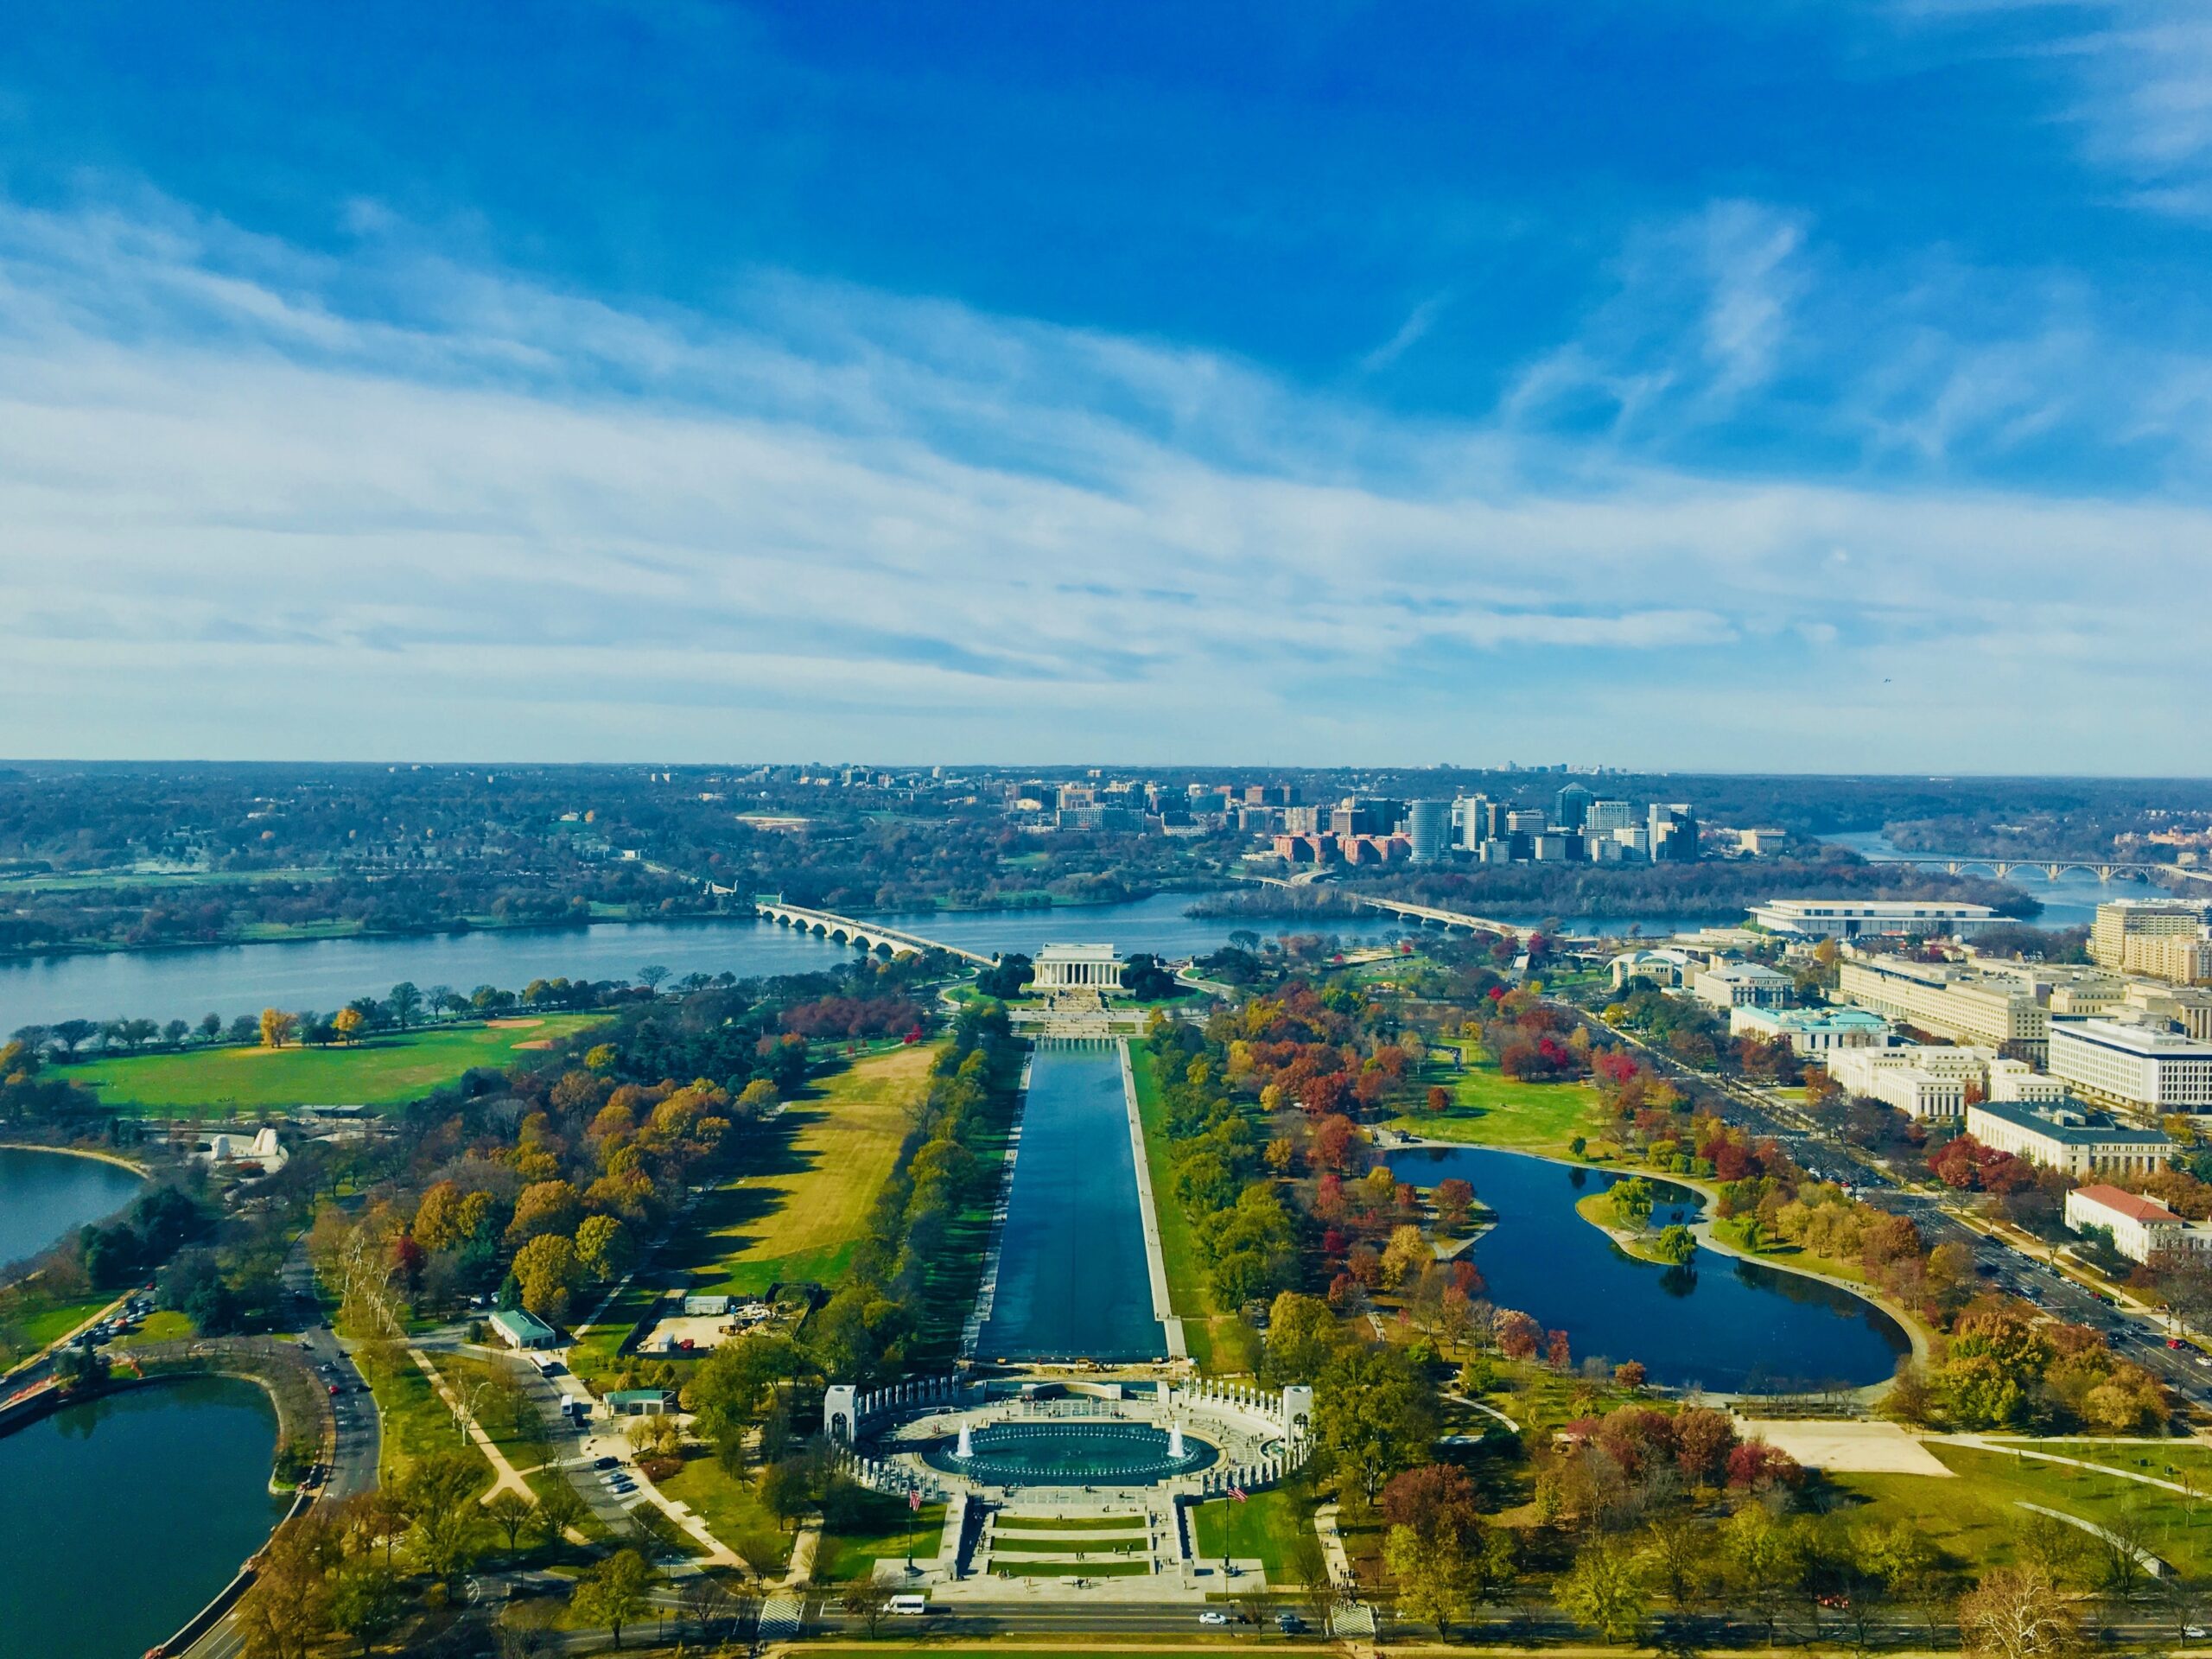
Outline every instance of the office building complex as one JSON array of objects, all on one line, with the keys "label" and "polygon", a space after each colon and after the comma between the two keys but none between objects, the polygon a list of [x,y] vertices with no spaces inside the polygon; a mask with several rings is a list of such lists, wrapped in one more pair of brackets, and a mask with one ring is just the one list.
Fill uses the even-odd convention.
[{"label": "office building complex", "polygon": [[2050,1027],[2049,1071],[2083,1098],[2139,1116],[2154,1117],[2167,1113],[2212,1113],[2212,1042],[2158,1024],[2092,1019],[2057,1020]]},{"label": "office building complex", "polygon": [[2165,1167],[2173,1153],[2172,1142],[2160,1131],[2126,1127],[2101,1116],[2063,1106],[2039,1106],[1986,1101],[1967,1108],[1965,1131],[1983,1145],[2076,1177],[2094,1173],[2141,1175]]}]

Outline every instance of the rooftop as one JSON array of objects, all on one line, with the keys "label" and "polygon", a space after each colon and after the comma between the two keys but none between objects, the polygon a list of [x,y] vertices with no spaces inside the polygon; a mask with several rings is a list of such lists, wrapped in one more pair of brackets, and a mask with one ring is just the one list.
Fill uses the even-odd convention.
[{"label": "rooftop", "polygon": [[1116,947],[1109,944],[1046,944],[1039,952],[1035,960],[1041,963],[1047,960],[1077,962],[1109,963],[1116,960]]},{"label": "rooftop", "polygon": [[1855,917],[1906,919],[1919,918],[1989,918],[1996,914],[1992,907],[1977,904],[1939,901],[1820,899],[1777,899],[1765,901],[1754,909],[1812,917]]},{"label": "rooftop", "polygon": [[2139,1223],[2182,1222],[2181,1217],[2154,1199],[2107,1185],[2094,1185],[2077,1188],[2074,1196]]},{"label": "rooftop", "polygon": [[2194,1038],[2177,1030],[2105,1019],[2094,1018],[2080,1020],[2055,1020],[2052,1024],[2053,1040],[2063,1037],[2140,1056],[2169,1058],[2200,1058],[2212,1059],[2212,1041]]},{"label": "rooftop", "polygon": [[2066,1145],[2161,1147],[2172,1144],[2164,1132],[2124,1127],[2102,1116],[2074,1109],[2054,1113],[2019,1103],[1984,1101],[1970,1109]]},{"label": "rooftop", "polygon": [[520,1309],[505,1309],[493,1313],[490,1322],[516,1336],[527,1338],[552,1338],[556,1334],[550,1326],[526,1311]]}]

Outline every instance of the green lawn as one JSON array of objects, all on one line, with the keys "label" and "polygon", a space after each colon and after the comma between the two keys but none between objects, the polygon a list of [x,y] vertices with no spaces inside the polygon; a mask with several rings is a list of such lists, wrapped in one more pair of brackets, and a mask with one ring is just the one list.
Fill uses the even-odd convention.
[{"label": "green lawn", "polygon": [[[689,1458],[677,1472],[658,1484],[662,1492],[683,1503],[700,1516],[716,1539],[741,1552],[757,1570],[780,1572],[788,1562],[793,1539],[760,1502],[752,1486],[734,1480],[711,1455]],[[770,1559],[753,1560],[749,1552],[756,1550]]]},{"label": "green lawn", "polygon": [[1271,1583],[1287,1584],[1293,1576],[1285,1565],[1292,1543],[1301,1529],[1311,1527],[1309,1517],[1290,1493],[1280,1489],[1255,1493],[1243,1504],[1228,1498],[1211,1498],[1196,1506],[1193,1544],[1199,1557],[1259,1558]]},{"label": "green lawn", "polygon": [[1441,1082],[1453,1096],[1452,1103],[1442,1113],[1415,1112],[1396,1119],[1394,1128],[1436,1139],[1527,1150],[1565,1153],[1576,1136],[1596,1140],[1608,1130],[1595,1089],[1586,1084],[1522,1083],[1504,1077],[1489,1057],[1469,1044],[1470,1063],[1462,1071],[1421,1077],[1418,1087],[1423,1094],[1431,1082]]},{"label": "green lawn", "polygon": [[1261,1357],[1259,1337],[1235,1310],[1217,1309],[1189,1221],[1174,1198],[1171,1139],[1164,1127],[1164,1109],[1150,1053],[1141,1042],[1130,1042],[1131,1065],[1160,1232],[1162,1260],[1173,1310],[1183,1320],[1187,1346],[1200,1371],[1211,1375],[1257,1372]]},{"label": "green lawn", "polygon": [[937,1046],[918,1044],[874,1053],[820,1081],[763,1128],[738,1183],[718,1189],[700,1203],[656,1268],[664,1283],[678,1274],[701,1292],[758,1294],[777,1281],[810,1281],[834,1285],[851,1260],[923,1093]]},{"label": "green lawn", "polygon": [[816,1583],[842,1583],[871,1575],[875,1561],[885,1560],[926,1564],[936,1560],[942,1541],[945,1511],[943,1504],[925,1504],[918,1511],[910,1511],[904,1498],[870,1492],[863,1502],[861,1512],[853,1522],[824,1531],[810,1576]]},{"label": "green lawn", "polygon": [[1020,1533],[1050,1532],[1111,1531],[1145,1533],[1147,1527],[1143,1515],[1089,1516],[1007,1516],[1002,1514],[993,1520],[994,1534],[1002,1535]]},{"label": "green lawn", "polygon": [[322,1104],[399,1105],[420,1098],[439,1085],[456,1080],[473,1066],[503,1069],[533,1050],[604,1020],[601,1014],[520,1016],[493,1025],[445,1027],[379,1037],[352,1047],[226,1047],[97,1059],[62,1069],[59,1074],[94,1090],[105,1103],[121,1107],[179,1111],[198,1116]]},{"label": "green lawn", "polygon": [[60,1338],[102,1310],[116,1299],[111,1295],[102,1295],[83,1300],[55,1304],[24,1318],[20,1325],[22,1338],[31,1349],[42,1348]]},{"label": "green lawn", "polygon": [[[2017,1507],[2020,1499],[2103,1524],[2132,1506],[2144,1517],[2146,1548],[2195,1578],[2212,1568],[2212,1506],[2189,1504],[2182,1497],[2121,1478],[1933,1441],[1928,1448],[1959,1477],[1952,1479],[1904,1475],[1836,1475],[1829,1478],[1849,1499],[1840,1510],[1849,1520],[1907,1521],[1963,1568],[2010,1561],[2016,1537],[2030,1513]],[[2083,1547],[2094,1557],[2101,1547],[2084,1533]]]}]

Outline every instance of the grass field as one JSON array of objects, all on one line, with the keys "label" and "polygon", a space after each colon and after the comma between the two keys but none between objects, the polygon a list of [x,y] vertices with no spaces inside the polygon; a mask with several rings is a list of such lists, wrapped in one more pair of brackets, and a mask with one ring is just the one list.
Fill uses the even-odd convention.
[{"label": "grass field", "polygon": [[1397,1119],[1394,1127],[1434,1139],[1527,1150],[1565,1153],[1575,1136],[1597,1140],[1606,1129],[1595,1090],[1584,1084],[1522,1083],[1503,1076],[1493,1060],[1470,1046],[1470,1064],[1457,1074],[1443,1071],[1420,1080],[1423,1091],[1431,1082],[1442,1083],[1453,1096],[1452,1104],[1442,1114],[1416,1113]]},{"label": "grass field", "polygon": [[441,1027],[375,1039],[351,1047],[224,1047],[97,1059],[64,1069],[60,1074],[95,1091],[109,1105],[204,1116],[315,1104],[402,1105],[476,1067],[505,1068],[539,1046],[598,1023],[604,1015],[554,1014],[489,1026]]},{"label": "grass field", "polygon": [[719,1189],[703,1200],[664,1261],[666,1267],[690,1275],[694,1287],[708,1293],[759,1294],[779,1280],[834,1283],[849,1261],[925,1090],[935,1046],[917,1045],[867,1057],[816,1084],[808,1096],[790,1104],[766,1129],[761,1159],[750,1159],[741,1184]]},{"label": "grass field", "polygon": [[1202,1373],[1211,1375],[1257,1372],[1261,1357],[1259,1337],[1236,1311],[1217,1310],[1189,1222],[1174,1198],[1171,1141],[1163,1124],[1164,1110],[1151,1056],[1141,1043],[1131,1043],[1130,1054],[1141,1122],[1145,1133],[1146,1155],[1160,1230],[1162,1262],[1174,1311],[1182,1319],[1190,1354]]},{"label": "grass field", "polygon": [[87,1299],[54,1304],[25,1318],[21,1324],[22,1338],[32,1348],[41,1348],[57,1340],[105,1307],[116,1299],[111,1295],[100,1295]]},{"label": "grass field", "polygon": [[1145,1517],[1141,1515],[1091,1516],[1008,1516],[1001,1514],[993,1521],[994,1532],[997,1535],[1043,1532],[1054,1533],[1095,1531],[1144,1534],[1147,1529]]},{"label": "grass field", "polygon": [[[739,1550],[756,1570],[780,1572],[788,1562],[793,1538],[760,1503],[752,1488],[732,1478],[711,1455],[688,1459],[676,1473],[658,1484],[661,1491],[689,1506],[702,1518],[715,1538]],[[755,1553],[766,1559],[752,1560]]]},{"label": "grass field", "polygon": [[936,1558],[942,1541],[945,1510],[943,1504],[925,1504],[919,1511],[909,1511],[905,1499],[869,1493],[863,1511],[855,1522],[826,1530],[818,1548],[811,1576],[816,1583],[842,1583],[868,1576],[880,1559],[926,1564]]},{"label": "grass field", "polygon": [[1225,1554],[1236,1559],[1259,1558],[1271,1583],[1286,1586],[1293,1577],[1286,1565],[1292,1543],[1300,1529],[1311,1525],[1302,1509],[1287,1491],[1274,1490],[1256,1493],[1243,1504],[1226,1498],[1209,1500],[1196,1505],[1193,1544],[1199,1556],[1218,1560]]},{"label": "grass field", "polygon": [[[2192,1578],[2212,1567],[2212,1509],[2138,1481],[1933,1441],[1928,1448],[1959,1478],[1949,1479],[1901,1475],[1835,1475],[1831,1480],[1850,1500],[1839,1511],[1851,1520],[1907,1521],[1961,1567],[2011,1561],[2015,1539],[2031,1514],[2017,1506],[2020,1499],[2103,1524],[2132,1508],[2142,1517],[2146,1547]],[[2101,1547],[2086,1533],[2082,1536],[2092,1577]]]}]

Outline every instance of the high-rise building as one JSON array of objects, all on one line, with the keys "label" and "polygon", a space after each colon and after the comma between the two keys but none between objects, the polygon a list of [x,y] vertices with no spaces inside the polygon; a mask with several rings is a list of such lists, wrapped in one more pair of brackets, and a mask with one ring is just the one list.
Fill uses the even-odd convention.
[{"label": "high-rise building", "polygon": [[1412,861],[1419,863],[1434,862],[1442,857],[1449,844],[1452,804],[1443,800],[1414,800],[1408,805],[1407,820]]},{"label": "high-rise building", "polygon": [[1582,824],[1583,829],[1587,832],[1609,835],[1614,830],[1630,827],[1635,822],[1630,804],[1623,800],[1600,798],[1590,800]]},{"label": "high-rise building", "polygon": [[2128,962],[2130,950],[2152,939],[2194,938],[2204,934],[2208,907],[2201,902],[2173,899],[2129,899],[2100,904],[2096,908],[2088,949],[2093,961],[2107,968],[2153,971]]},{"label": "high-rise building", "polygon": [[1688,804],[1654,804],[1649,807],[1649,855],[1654,861],[1695,861],[1699,855],[1700,827],[1694,810]]},{"label": "high-rise building", "polygon": [[1558,791],[1554,798],[1553,824],[1563,830],[1580,830],[1584,826],[1593,794],[1587,787],[1579,783],[1570,783]]}]

